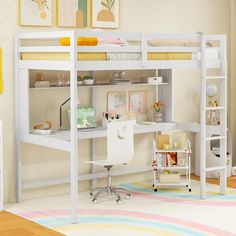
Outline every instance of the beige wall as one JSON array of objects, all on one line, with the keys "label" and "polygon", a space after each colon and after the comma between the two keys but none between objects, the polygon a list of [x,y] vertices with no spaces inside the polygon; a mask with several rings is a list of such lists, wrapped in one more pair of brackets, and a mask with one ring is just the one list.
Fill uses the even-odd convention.
[{"label": "beige wall", "polygon": [[[141,31],[145,32],[178,33],[193,33],[197,32],[212,33],[229,33],[230,21],[230,0],[131,0],[121,0],[121,30],[134,32]],[[14,148],[14,40],[14,36],[17,32],[22,31],[50,30],[50,28],[36,28],[18,27],[17,22],[17,7],[16,0],[10,0],[1,2],[0,19],[0,45],[3,49],[3,65],[4,93],[0,98],[0,119],[3,120],[4,128],[4,172],[5,179],[4,183],[5,197],[5,201],[11,202],[15,200],[15,171]],[[54,151],[36,146],[25,145],[21,148],[24,156],[23,162],[24,180],[35,180],[39,178],[43,179],[50,177],[62,177],[68,175],[68,171],[64,171],[66,167],[69,167],[66,153]],[[198,90],[197,71],[191,72],[175,71],[174,75],[180,83],[175,82],[176,90],[175,95],[180,104],[176,105],[175,110],[175,115],[176,119],[190,120],[193,121],[198,120],[197,113],[197,108],[192,114],[192,106],[194,106],[194,98],[193,94],[197,94]],[[142,136],[138,135],[135,140],[138,147],[136,151],[139,155],[134,162],[135,166],[148,161],[142,157],[150,156],[150,144],[151,135]],[[83,157],[80,161],[80,164],[89,154],[88,140],[81,143]],[[193,75],[195,81],[191,83],[186,79],[191,79]],[[186,85],[181,80],[185,74]],[[236,9],[234,1],[232,2],[234,9]],[[189,102],[189,98],[193,99],[193,103]],[[103,151],[98,151],[102,156]],[[64,191],[63,188],[57,191]],[[235,113],[231,112],[231,117]],[[182,89],[184,85],[186,90]],[[144,178],[141,174],[140,178]],[[187,106],[185,101],[188,101]],[[103,142],[102,140],[97,142]]]}]

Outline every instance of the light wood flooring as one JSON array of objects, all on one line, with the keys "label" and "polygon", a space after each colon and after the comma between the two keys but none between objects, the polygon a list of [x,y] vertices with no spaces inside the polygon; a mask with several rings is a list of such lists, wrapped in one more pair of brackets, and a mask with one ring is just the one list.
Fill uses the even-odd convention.
[{"label": "light wood flooring", "polygon": [[[227,180],[227,185],[228,187],[236,189],[236,176],[232,176],[234,177],[229,177]],[[215,184],[219,185],[219,179],[217,178],[218,179],[207,178],[207,183]],[[200,180],[200,178],[198,176],[192,175],[191,178],[196,180]]]},{"label": "light wood flooring", "polygon": [[22,218],[11,213],[5,211],[1,211],[0,214],[0,236],[60,236],[64,235],[44,227],[38,224]]}]

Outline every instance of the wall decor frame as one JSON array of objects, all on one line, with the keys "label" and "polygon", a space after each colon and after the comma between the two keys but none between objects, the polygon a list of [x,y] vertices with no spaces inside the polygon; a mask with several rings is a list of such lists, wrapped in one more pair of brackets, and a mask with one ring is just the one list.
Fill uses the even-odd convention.
[{"label": "wall decor frame", "polygon": [[107,111],[113,113],[122,115],[126,114],[127,100],[127,93],[124,91],[117,91],[113,92],[108,92],[107,95]]},{"label": "wall decor frame", "polygon": [[59,27],[75,27],[80,28],[87,27],[87,0],[57,0],[56,3],[56,25]]},{"label": "wall decor frame", "polygon": [[130,91],[129,94],[129,112],[133,112],[137,114],[140,113],[146,113],[147,111],[147,91],[143,90],[136,90],[134,91]]},{"label": "wall decor frame", "polygon": [[19,25],[24,26],[52,26],[52,0],[18,0],[18,21]]},{"label": "wall decor frame", "polygon": [[120,18],[119,20],[120,10],[120,1],[118,0],[92,0],[90,1],[91,15],[91,27],[96,28],[119,28],[119,24]]}]

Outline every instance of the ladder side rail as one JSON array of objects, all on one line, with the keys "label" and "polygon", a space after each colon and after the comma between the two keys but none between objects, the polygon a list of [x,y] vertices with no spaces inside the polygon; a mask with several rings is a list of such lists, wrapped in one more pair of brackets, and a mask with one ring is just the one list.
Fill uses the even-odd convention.
[{"label": "ladder side rail", "polygon": [[206,47],[206,40],[205,35],[201,35],[201,89],[200,94],[201,92],[200,105],[200,155],[200,195],[201,199],[205,199],[206,197],[206,108],[206,58],[206,51],[205,53]]},{"label": "ladder side rail", "polygon": [[220,82],[220,104],[226,108],[225,110],[220,111],[220,130],[221,136],[224,136],[225,138],[220,140],[220,166],[222,167],[226,167],[221,170],[220,171],[220,193],[222,194],[226,194],[227,184],[227,72],[226,49],[226,37],[220,40],[220,45],[221,65],[221,75],[225,75],[225,79]]}]

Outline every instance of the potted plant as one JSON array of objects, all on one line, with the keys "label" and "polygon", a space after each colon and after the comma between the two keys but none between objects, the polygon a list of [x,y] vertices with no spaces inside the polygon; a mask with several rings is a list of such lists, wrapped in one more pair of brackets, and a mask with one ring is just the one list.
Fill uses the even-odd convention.
[{"label": "potted plant", "polygon": [[163,119],[162,114],[163,103],[159,101],[160,102],[155,102],[153,105],[153,107],[155,111],[154,116],[154,121],[157,122],[162,122]]},{"label": "potted plant", "polygon": [[94,84],[94,78],[91,76],[84,76],[83,78],[85,85],[90,85]]},{"label": "potted plant", "polygon": [[83,77],[79,76],[77,76],[77,85],[83,85]]}]

